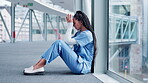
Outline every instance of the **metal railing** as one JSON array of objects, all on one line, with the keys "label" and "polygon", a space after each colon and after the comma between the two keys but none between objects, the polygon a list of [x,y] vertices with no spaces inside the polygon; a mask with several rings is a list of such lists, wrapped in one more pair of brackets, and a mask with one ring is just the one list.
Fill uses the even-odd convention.
[{"label": "metal railing", "polygon": [[109,43],[112,44],[128,43],[132,43],[137,41],[138,37],[137,34],[138,36],[138,21],[137,17],[127,16],[120,15],[116,15],[110,14],[109,19]]}]

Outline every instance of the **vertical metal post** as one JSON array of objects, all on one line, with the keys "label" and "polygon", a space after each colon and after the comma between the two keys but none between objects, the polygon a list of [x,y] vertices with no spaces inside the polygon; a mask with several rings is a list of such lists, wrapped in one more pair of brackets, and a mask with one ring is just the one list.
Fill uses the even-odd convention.
[{"label": "vertical metal post", "polygon": [[32,39],[32,9],[29,9],[29,40],[31,43]]},{"label": "vertical metal post", "polygon": [[11,3],[11,43],[15,43],[15,4],[13,3]]},{"label": "vertical metal post", "polygon": [[59,33],[60,27],[60,16],[58,16],[56,17],[57,27],[57,33],[56,31],[57,39],[61,38],[60,37]]},{"label": "vertical metal post", "polygon": [[121,27],[120,30],[121,28],[120,32],[121,30],[120,37],[121,41],[124,39],[122,37],[123,33],[123,29],[124,21],[122,17]]},{"label": "vertical metal post", "polygon": [[45,12],[43,16],[44,16],[43,20],[44,18],[44,37],[47,42],[47,14]]},{"label": "vertical metal post", "polygon": [[57,16],[56,23],[57,21],[57,28],[60,29],[60,16]]}]

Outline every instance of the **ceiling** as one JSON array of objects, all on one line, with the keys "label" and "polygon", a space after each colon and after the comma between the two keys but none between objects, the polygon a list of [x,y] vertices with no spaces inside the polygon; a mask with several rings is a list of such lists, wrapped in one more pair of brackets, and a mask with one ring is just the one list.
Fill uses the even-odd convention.
[{"label": "ceiling", "polygon": [[75,9],[74,4],[74,0],[51,0],[53,3],[54,4],[58,5],[64,8],[65,9],[67,9],[71,11],[74,11],[74,7]]},{"label": "ceiling", "polygon": [[[54,8],[46,4],[49,4],[47,3],[43,3],[39,2],[42,0],[7,0],[11,2],[22,6],[25,5],[29,3],[33,3],[33,6],[28,6],[28,8],[32,9],[37,10],[51,14],[63,16],[64,14],[64,16],[68,14],[68,12],[66,11]],[[74,0],[51,0],[53,4],[54,5],[58,5],[67,10],[71,10],[69,11],[74,12]],[[49,0],[45,0],[46,2]]]}]

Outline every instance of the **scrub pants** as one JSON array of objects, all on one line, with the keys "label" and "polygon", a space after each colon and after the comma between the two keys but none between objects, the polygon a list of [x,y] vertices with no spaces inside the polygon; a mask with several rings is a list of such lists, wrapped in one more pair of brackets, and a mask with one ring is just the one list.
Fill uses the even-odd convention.
[{"label": "scrub pants", "polygon": [[42,58],[46,60],[46,64],[51,62],[52,61],[57,57],[60,56],[69,68],[73,73],[77,73],[80,74],[83,67],[83,64],[78,62],[78,55],[70,48],[68,44],[67,44],[62,40],[56,40],[51,46],[41,57]]}]

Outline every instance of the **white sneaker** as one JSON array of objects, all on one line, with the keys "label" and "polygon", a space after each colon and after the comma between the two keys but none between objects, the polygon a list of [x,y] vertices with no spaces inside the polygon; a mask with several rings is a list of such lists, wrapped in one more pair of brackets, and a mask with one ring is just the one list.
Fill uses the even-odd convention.
[{"label": "white sneaker", "polygon": [[23,72],[25,76],[26,75],[35,75],[44,74],[44,67],[42,67],[38,69],[33,70],[33,66],[32,66],[28,68],[25,68]]}]

